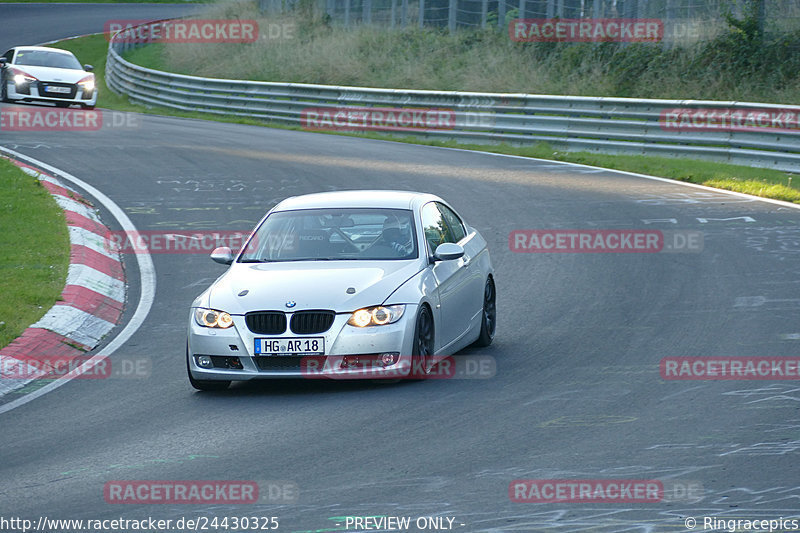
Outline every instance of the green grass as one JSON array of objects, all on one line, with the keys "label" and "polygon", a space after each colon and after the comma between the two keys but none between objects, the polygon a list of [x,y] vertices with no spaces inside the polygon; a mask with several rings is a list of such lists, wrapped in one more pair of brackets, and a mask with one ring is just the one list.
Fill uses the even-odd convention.
[{"label": "green grass", "polygon": [[[203,17],[256,19],[263,37],[253,44],[168,43],[156,57],[143,48],[130,56],[135,63],[146,57],[154,68],[179,73],[221,78],[393,88],[645,98],[698,99],[781,103],[800,102],[800,6],[787,7],[781,28],[770,20],[764,41],[727,25],[720,16],[704,25],[705,39],[682,41],[673,46],[649,43],[514,43],[505,31],[464,28],[452,34],[441,28],[358,26],[347,28],[333,23],[310,2],[299,2],[296,12],[269,18],[258,10],[255,0],[215,4],[207,7]],[[290,25],[294,30],[269,37],[268,29]],[[226,61],[208,61],[223,56]]]},{"label": "green grass", "polygon": [[0,222],[0,320],[0,348],[5,346],[46,313],[58,299],[64,287],[69,262],[70,246],[68,231],[63,213],[47,190],[34,178],[26,174],[7,160],[0,158]]},{"label": "green grass", "polygon": [[[800,176],[795,175],[791,181],[792,174],[774,170],[687,159],[644,156],[610,155],[582,152],[570,152],[556,151],[546,144],[521,147],[504,144],[461,144],[454,141],[439,141],[410,136],[405,137],[372,133],[363,133],[356,136],[420,144],[477,150],[578,163],[658,176],[771,198],[800,203]],[[103,75],[107,48],[107,42],[103,36],[92,36],[60,42],[57,46],[73,51],[81,62],[94,64],[100,89],[98,107],[127,111],[134,111],[190,118],[291,129],[299,128],[247,118],[225,117],[210,114],[172,110],[166,108],[152,109],[129,102],[125,97],[115,94],[105,86]],[[151,66],[151,60],[163,52],[162,47],[152,45],[136,50],[137,63]],[[356,134],[331,132],[340,135],[352,135]]]}]

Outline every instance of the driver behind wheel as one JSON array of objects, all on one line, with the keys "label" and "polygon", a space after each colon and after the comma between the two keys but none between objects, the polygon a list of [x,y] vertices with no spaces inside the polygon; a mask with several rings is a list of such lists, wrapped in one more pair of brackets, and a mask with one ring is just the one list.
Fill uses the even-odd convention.
[{"label": "driver behind wheel", "polygon": [[401,258],[405,257],[411,254],[413,250],[413,244],[410,225],[403,226],[397,217],[387,217],[384,222],[382,231],[376,245],[390,248],[394,253],[394,257]]}]

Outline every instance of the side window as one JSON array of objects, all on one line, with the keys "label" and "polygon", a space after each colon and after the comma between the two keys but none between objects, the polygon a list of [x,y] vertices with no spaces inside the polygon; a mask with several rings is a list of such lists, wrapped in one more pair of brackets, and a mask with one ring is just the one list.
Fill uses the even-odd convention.
[{"label": "side window", "polygon": [[463,224],[457,215],[448,207],[442,204],[436,204],[443,217],[449,229],[451,238],[448,242],[452,242],[457,243],[467,235]]},{"label": "side window", "polygon": [[437,208],[435,203],[431,202],[422,207],[421,214],[422,224],[425,237],[428,244],[430,253],[434,252],[438,246],[444,242],[448,242],[448,231],[447,226],[440,212]]}]

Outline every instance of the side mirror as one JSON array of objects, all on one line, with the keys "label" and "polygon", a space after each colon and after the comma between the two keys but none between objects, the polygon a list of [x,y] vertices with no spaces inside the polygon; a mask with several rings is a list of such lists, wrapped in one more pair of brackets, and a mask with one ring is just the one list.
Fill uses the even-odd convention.
[{"label": "side mirror", "polygon": [[213,250],[210,256],[212,260],[218,263],[228,265],[232,264],[233,260],[233,255],[231,249],[228,247],[218,247]]},{"label": "side mirror", "polygon": [[92,65],[86,64],[83,67],[85,71],[90,72],[92,72],[94,69]]},{"label": "side mirror", "polygon": [[0,67],[5,67],[7,63],[7,59],[4,57],[0,57]]},{"label": "side mirror", "polygon": [[436,249],[434,253],[434,259],[436,260],[445,261],[454,260],[462,257],[465,252],[464,248],[460,245],[453,243],[441,243]]}]

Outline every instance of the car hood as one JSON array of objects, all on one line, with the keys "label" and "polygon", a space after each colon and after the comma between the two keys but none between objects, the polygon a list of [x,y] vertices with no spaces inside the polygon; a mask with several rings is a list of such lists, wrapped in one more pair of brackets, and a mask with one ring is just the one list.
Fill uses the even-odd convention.
[{"label": "car hood", "polygon": [[[208,296],[209,307],[235,314],[242,314],[256,310],[272,310],[295,311],[310,309],[330,309],[339,312],[351,312],[360,308],[380,304],[403,283],[420,271],[419,260],[408,261],[352,261],[265,263],[259,264],[237,263],[211,287]],[[296,302],[292,308],[286,306],[287,302]],[[356,290],[352,295],[346,291],[351,288]],[[248,291],[241,297],[243,291]]]},{"label": "car hood", "polygon": [[78,70],[38,66],[16,65],[11,65],[12,67],[20,70],[36,78],[41,81],[51,82],[56,81],[66,83],[76,83],[91,73],[82,70]]}]

